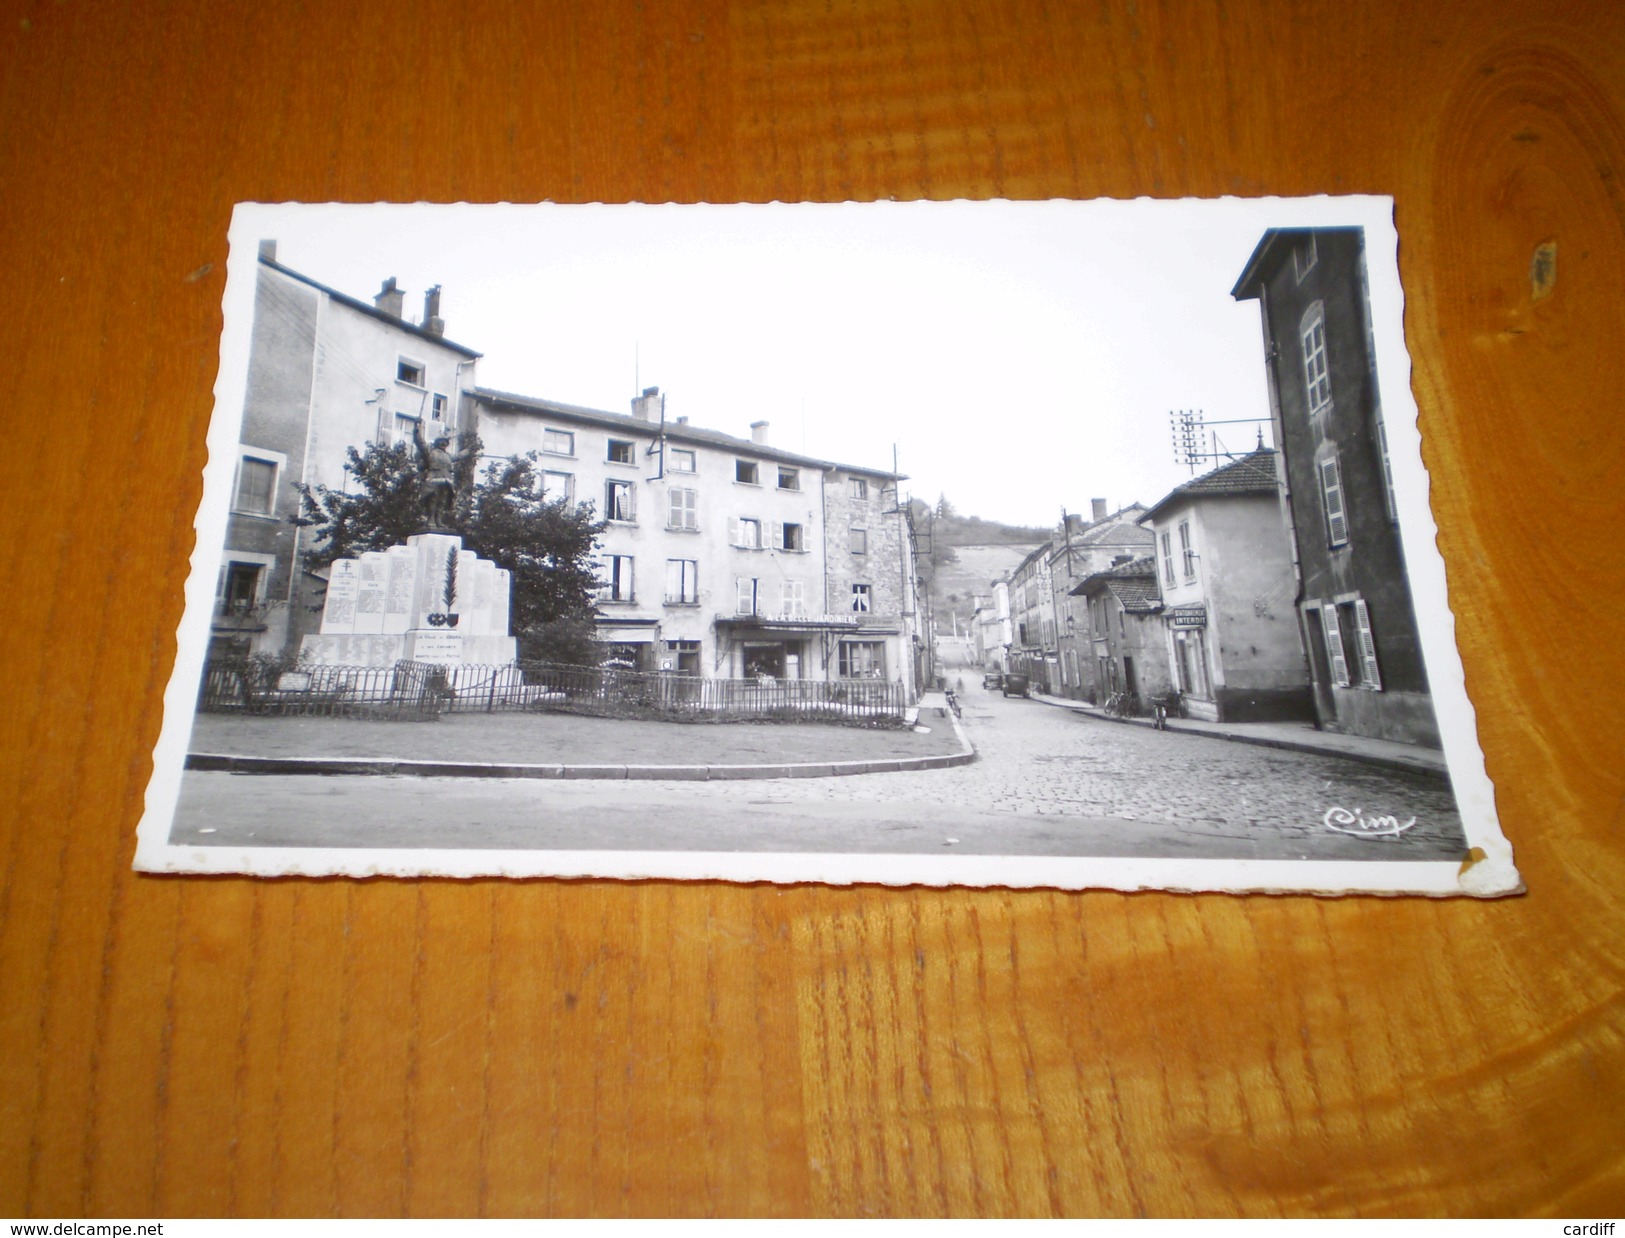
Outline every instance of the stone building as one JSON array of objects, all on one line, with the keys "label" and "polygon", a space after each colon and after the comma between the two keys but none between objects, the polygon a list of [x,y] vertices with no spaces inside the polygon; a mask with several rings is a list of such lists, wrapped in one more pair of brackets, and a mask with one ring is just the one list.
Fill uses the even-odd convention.
[{"label": "stone building", "polygon": [[973,648],[977,665],[983,670],[1004,672],[1009,669],[1009,651],[1013,640],[1008,582],[1000,580],[991,582],[989,595],[977,595],[973,621]]},{"label": "stone building", "polygon": [[458,425],[458,392],[473,379],[479,352],[446,339],[439,311],[439,288],[428,290],[419,322],[405,317],[404,292],[388,279],[372,303],[347,296],[277,262],[275,241],[263,241],[259,247],[254,315],[236,468],[211,633],[210,654],[281,653],[298,649],[302,635],[316,631],[325,578],[305,571],[302,557],[311,533],[288,522],[300,504],[294,482],[344,487],[347,448],[373,439],[409,438],[414,421],[426,421],[431,433]]},{"label": "stone building", "polygon": [[1154,534],[1165,625],[1164,659],[1192,717],[1215,721],[1312,719],[1307,670],[1293,612],[1293,582],[1288,541],[1280,513],[1275,451],[1262,447],[1175,488],[1147,511],[1142,522]]},{"label": "stone building", "polygon": [[1126,692],[1139,698],[1142,709],[1152,698],[1165,694],[1170,688],[1169,670],[1163,651],[1161,626],[1157,618],[1163,608],[1153,559],[1147,555],[1092,573],[1073,587],[1072,596],[1082,602],[1081,639],[1086,641],[1093,667],[1093,683],[1102,703],[1115,692]]},{"label": "stone building", "polygon": [[897,494],[898,474],[844,465],[778,449],[768,443],[768,422],[755,422],[747,440],[664,417],[664,398],[652,387],[634,399],[628,415],[491,390],[470,390],[467,403],[488,454],[537,453],[547,490],[591,506],[608,523],[599,546],[598,636],[609,659],[631,668],[720,678],[873,679],[903,682],[910,694],[918,690],[919,604],[912,543]]},{"label": "stone building", "polygon": [[1281,502],[1290,540],[1295,616],[1308,657],[1316,716],[1324,729],[1435,746],[1440,745],[1398,524],[1376,368],[1362,228],[1272,229],[1264,233],[1231,293],[1235,298],[1259,302],[1265,346],[1267,387],[1280,458]]},{"label": "stone building", "polygon": [[1027,675],[1034,690],[1048,692],[1059,679],[1059,654],[1056,642],[1056,621],[1050,563],[1054,542],[1047,541],[1029,553],[1010,574],[1009,591],[1013,634],[1009,658],[1009,671]]},{"label": "stone building", "polygon": [[1049,559],[1060,676],[1051,689],[1074,699],[1101,700],[1106,689],[1097,681],[1095,656],[1085,628],[1081,597],[1073,592],[1078,583],[1095,573],[1151,552],[1152,535],[1137,523],[1146,509],[1136,503],[1108,513],[1106,499],[1092,499],[1090,520],[1071,514],[1058,529]]}]

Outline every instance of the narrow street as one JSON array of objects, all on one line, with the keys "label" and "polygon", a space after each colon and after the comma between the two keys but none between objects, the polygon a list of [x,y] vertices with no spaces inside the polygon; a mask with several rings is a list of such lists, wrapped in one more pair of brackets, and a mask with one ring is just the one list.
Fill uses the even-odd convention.
[{"label": "narrow street", "polygon": [[[981,759],[956,769],[834,778],[719,782],[597,781],[185,774],[172,842],[184,845],[674,851],[730,851],[973,854],[1383,860],[1455,859],[1464,853],[1460,822],[1449,788],[1439,779],[1390,771],[1345,760],[1114,724],[969,685],[964,692],[964,727]],[[1398,837],[1361,837],[1329,829],[1325,816],[1335,807],[1363,817],[1389,815],[1415,824]]]}]

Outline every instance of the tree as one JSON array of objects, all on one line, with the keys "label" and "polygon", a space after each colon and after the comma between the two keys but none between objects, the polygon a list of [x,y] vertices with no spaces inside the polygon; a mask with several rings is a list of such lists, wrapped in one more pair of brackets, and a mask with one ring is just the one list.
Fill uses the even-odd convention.
[{"label": "tree", "polygon": [[[604,525],[594,519],[591,504],[575,506],[566,498],[550,501],[544,496],[535,453],[489,462],[478,478],[473,456],[458,465],[458,497],[449,525],[466,547],[511,573],[510,618],[523,658],[595,664],[592,597],[598,585],[590,556]],[[307,566],[320,567],[340,559],[401,544],[422,529],[422,482],[411,446],[368,443],[364,450],[348,449],[347,469],[360,486],[356,494],[300,483],[301,511],[293,523],[315,529],[315,543],[307,553]],[[479,439],[464,431],[458,448],[478,453]]]},{"label": "tree", "polygon": [[957,511],[943,493],[939,493],[939,498],[934,512],[938,519],[951,519],[957,515]]}]

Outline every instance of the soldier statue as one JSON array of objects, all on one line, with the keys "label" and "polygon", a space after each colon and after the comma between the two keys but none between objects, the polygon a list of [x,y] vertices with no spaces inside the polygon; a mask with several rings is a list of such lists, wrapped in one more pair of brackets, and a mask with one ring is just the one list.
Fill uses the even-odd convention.
[{"label": "soldier statue", "polygon": [[425,440],[421,421],[414,421],[413,434],[422,476],[422,500],[425,529],[432,532],[448,531],[455,503],[455,466],[475,454],[473,448],[453,453],[450,449],[450,439],[444,436],[436,438],[431,445]]}]

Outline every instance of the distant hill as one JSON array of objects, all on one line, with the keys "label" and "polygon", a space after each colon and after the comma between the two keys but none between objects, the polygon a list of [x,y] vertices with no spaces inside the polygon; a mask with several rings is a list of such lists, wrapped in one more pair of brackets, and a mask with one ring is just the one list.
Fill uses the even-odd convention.
[{"label": "distant hill", "polygon": [[1010,544],[1025,544],[1029,550],[1049,539],[1053,531],[1050,527],[1020,526],[960,514],[943,500],[935,507],[915,498],[911,502],[916,528],[930,527],[933,543],[953,547]]},{"label": "distant hill", "polygon": [[945,515],[919,500],[911,502],[915,528],[922,535],[921,550],[930,547],[929,557],[921,553],[920,571],[927,584],[939,637],[950,640],[956,630],[962,635],[971,628],[977,597],[990,597],[992,582],[1007,577],[1032,550],[1050,539],[1054,532],[1048,528],[1012,525],[957,513],[950,507]]}]

